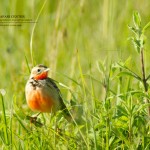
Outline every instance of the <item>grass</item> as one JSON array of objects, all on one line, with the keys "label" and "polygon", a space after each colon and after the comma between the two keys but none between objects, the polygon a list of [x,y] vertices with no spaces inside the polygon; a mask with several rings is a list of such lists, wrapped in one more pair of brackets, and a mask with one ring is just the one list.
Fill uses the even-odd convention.
[{"label": "grass", "polygon": [[[147,150],[150,148],[150,118],[148,110],[150,106],[149,101],[149,74],[150,67],[149,62],[150,52],[149,37],[150,33],[149,29],[139,34],[141,32],[135,32],[134,28],[142,31],[149,26],[149,8],[150,2],[147,0],[143,3],[140,1],[123,1],[120,3],[110,0],[105,1],[99,0],[93,1],[69,1],[65,0],[59,1],[28,1],[20,2],[19,0],[11,1],[1,1],[0,10],[0,14],[23,14],[28,18],[39,21],[37,24],[24,24],[20,27],[0,27],[1,40],[0,47],[0,60],[1,76],[0,91],[1,95],[0,100],[0,149],[58,149],[63,150],[68,149],[89,150],[93,149],[120,150],[130,149]],[[29,76],[32,66],[41,63],[51,67],[50,76],[58,81],[58,85],[62,93],[66,105],[70,110],[73,120],[68,122],[60,111],[55,114],[41,114],[35,124],[31,124],[28,116],[35,114],[27,106],[24,93],[24,88]],[[137,10],[141,15],[141,22],[137,13],[132,14]],[[132,36],[133,44],[130,40],[126,40]]]}]

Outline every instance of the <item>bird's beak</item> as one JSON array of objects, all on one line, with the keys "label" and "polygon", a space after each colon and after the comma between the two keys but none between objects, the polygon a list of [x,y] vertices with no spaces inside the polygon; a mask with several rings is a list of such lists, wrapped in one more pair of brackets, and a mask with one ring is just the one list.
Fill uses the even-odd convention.
[{"label": "bird's beak", "polygon": [[48,68],[43,71],[46,72],[47,72],[51,69],[49,68]]}]

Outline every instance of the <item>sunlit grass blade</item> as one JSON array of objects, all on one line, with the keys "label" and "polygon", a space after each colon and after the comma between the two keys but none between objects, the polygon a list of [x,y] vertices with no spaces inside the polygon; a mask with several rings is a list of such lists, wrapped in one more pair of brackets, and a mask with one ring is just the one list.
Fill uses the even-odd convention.
[{"label": "sunlit grass blade", "polygon": [[13,115],[18,121],[22,127],[27,133],[28,131],[28,130],[25,126],[21,119],[19,118],[17,114],[13,114]]},{"label": "sunlit grass blade", "polygon": [[[83,74],[82,69],[80,62],[80,59],[79,52],[77,49],[77,51],[78,65],[80,73],[80,75],[82,83],[82,87],[83,91],[84,99],[86,99],[86,94],[85,85],[86,85]],[[89,149],[89,145],[88,142],[90,141],[86,141],[81,131],[79,130],[82,137],[87,147],[87,149]],[[86,135],[88,131],[87,132],[88,127],[87,122],[85,122],[86,124]],[[87,109],[87,105],[86,102],[84,107],[86,107],[85,111]],[[87,117],[87,116],[88,115],[84,116]],[[85,113],[87,114],[86,111]],[[88,120],[87,118],[86,120]],[[87,140],[89,140],[88,138]]]},{"label": "sunlit grass blade", "polygon": [[0,93],[2,105],[3,121],[4,121],[4,133],[5,139],[4,137],[6,145],[9,145],[9,135],[7,123],[6,113],[5,110],[6,112],[5,108],[3,95]]},{"label": "sunlit grass blade", "polygon": [[42,12],[42,10],[43,10],[45,5],[47,1],[48,0],[45,0],[37,16],[36,20],[32,29],[30,41],[30,51],[31,57],[32,67],[35,66],[35,62],[33,52],[33,40],[34,32],[36,25],[36,24],[38,21],[39,17]]},{"label": "sunlit grass blade", "polygon": [[[59,72],[55,72],[58,74],[63,76],[67,78],[71,81],[80,86],[81,86],[80,83],[79,83],[74,79],[65,74]],[[56,82],[57,82],[57,81],[56,80]]]},{"label": "sunlit grass blade", "polygon": [[28,60],[26,56],[25,54],[25,57],[26,63],[30,74],[31,70],[29,66]]}]

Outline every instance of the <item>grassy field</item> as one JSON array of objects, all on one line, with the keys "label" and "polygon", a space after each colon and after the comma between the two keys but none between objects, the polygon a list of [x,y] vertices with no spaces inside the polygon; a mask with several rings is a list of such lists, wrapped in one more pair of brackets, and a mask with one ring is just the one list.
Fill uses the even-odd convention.
[{"label": "grassy field", "polygon": [[[150,30],[149,28],[150,14],[149,10],[150,4],[149,0],[126,0],[122,1],[112,0],[69,0],[49,0],[45,1],[37,0],[28,0],[24,1],[14,0],[5,0],[0,3],[0,16],[5,15],[24,15],[25,19],[31,19],[38,23],[21,23],[21,26],[4,26],[0,23],[0,96],[0,149],[5,150],[9,149],[18,150],[69,150],[129,150],[150,150],[150,115],[149,111],[150,105],[149,77],[150,73],[150,43]],[[51,68],[49,76],[58,81],[58,86],[62,93],[64,101],[72,116],[72,121],[67,121],[61,112],[55,114],[41,114],[36,124],[31,123],[27,116],[31,116],[37,114],[29,109],[26,103],[24,88],[30,74],[29,67],[30,69],[37,64],[43,64]],[[140,13],[141,21],[138,15],[137,11]]]}]

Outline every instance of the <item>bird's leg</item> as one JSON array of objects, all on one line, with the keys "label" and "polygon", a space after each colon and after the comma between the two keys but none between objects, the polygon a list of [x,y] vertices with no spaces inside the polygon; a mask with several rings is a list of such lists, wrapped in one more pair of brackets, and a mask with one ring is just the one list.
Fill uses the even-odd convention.
[{"label": "bird's leg", "polygon": [[35,117],[30,117],[30,123],[31,123],[35,124],[37,119],[36,115]]},{"label": "bird's leg", "polygon": [[36,121],[38,116],[42,113],[40,111],[35,117],[31,117],[30,120],[31,123],[36,123],[38,121]]},{"label": "bird's leg", "polygon": [[37,118],[41,113],[40,111],[35,117]]},{"label": "bird's leg", "polygon": [[42,112],[38,113],[35,117],[27,116],[27,117],[30,121],[30,123],[34,123],[33,124],[40,127],[44,125],[40,122],[36,120],[38,119],[37,118],[41,113]]}]

